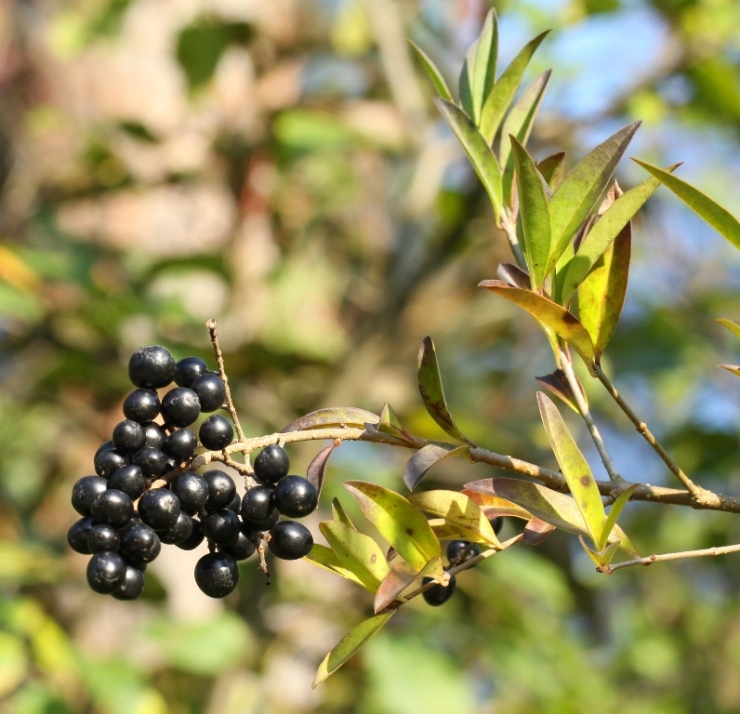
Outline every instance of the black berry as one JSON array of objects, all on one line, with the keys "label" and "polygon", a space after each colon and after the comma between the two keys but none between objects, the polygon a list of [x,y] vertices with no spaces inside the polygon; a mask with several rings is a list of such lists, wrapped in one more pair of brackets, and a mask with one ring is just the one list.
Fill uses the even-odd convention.
[{"label": "black berry", "polygon": [[228,507],[232,501],[236,492],[236,488],[234,482],[229,475],[222,471],[216,470],[204,472],[203,477],[206,481],[208,485],[208,497],[205,506],[206,511],[211,511]]},{"label": "black berry", "polygon": [[115,588],[111,593],[114,598],[120,600],[135,600],[142,594],[145,582],[143,572],[128,564],[123,577]]},{"label": "black berry", "polygon": [[504,524],[504,519],[503,515],[498,517],[495,517],[490,520],[490,523],[493,528],[495,534],[498,535],[502,529]]},{"label": "black berry", "polygon": [[115,448],[114,444],[113,444],[112,440],[108,440],[101,445],[97,450],[94,457],[93,462],[97,459],[99,455],[105,451],[114,450]]},{"label": "black berry", "polygon": [[309,530],[302,524],[292,521],[281,521],[274,526],[270,532],[269,549],[276,557],[287,560],[300,559],[309,553],[313,545],[313,539]]},{"label": "black berry", "polygon": [[160,412],[161,404],[157,394],[154,390],[139,388],[130,393],[125,399],[123,403],[123,413],[126,418],[140,424],[145,424],[155,418]]},{"label": "black berry", "polygon": [[196,454],[198,440],[194,433],[188,429],[184,428],[173,432],[167,439],[162,448],[165,454],[170,457],[177,463],[189,461]]},{"label": "black berry", "polygon": [[209,485],[207,480],[199,474],[191,471],[185,471],[177,476],[170,485],[171,490],[179,499],[182,511],[191,515],[197,514],[200,510],[204,508],[209,496]]},{"label": "black berry", "polygon": [[109,525],[101,524],[93,526],[88,535],[88,548],[91,553],[96,553],[102,551],[117,551],[120,544],[120,539],[118,531]]},{"label": "black berry", "polygon": [[143,425],[145,430],[145,447],[155,448],[161,450],[166,440],[167,436],[161,426],[154,422],[149,422]]},{"label": "black berry", "polygon": [[204,518],[202,522],[202,526],[205,536],[209,541],[220,544],[229,542],[237,538],[240,531],[240,523],[236,514],[232,511],[228,509],[220,509],[211,513]]},{"label": "black berry", "polygon": [[454,540],[449,542],[446,553],[449,563],[457,565],[476,556],[480,553],[480,549],[477,544],[463,540]]},{"label": "black berry", "polygon": [[234,497],[227,507],[228,509],[232,511],[236,514],[240,514],[241,504],[241,498],[239,494],[235,493]]},{"label": "black berry", "polygon": [[127,419],[117,424],[113,431],[113,443],[118,451],[124,453],[132,453],[138,451],[144,446],[146,437],[144,429],[141,424]]},{"label": "black berry", "polygon": [[90,554],[90,550],[88,544],[88,538],[90,531],[95,525],[95,520],[92,516],[87,516],[75,522],[70,528],[67,535],[68,543],[73,550],[82,554]]},{"label": "black berry", "polygon": [[218,551],[233,556],[237,561],[249,559],[256,552],[256,547],[253,541],[251,532],[246,533],[241,530],[236,540],[223,544],[219,544]]},{"label": "black berry", "polygon": [[198,547],[203,541],[205,536],[204,536],[201,523],[196,519],[191,519],[192,529],[191,535],[184,540],[174,544],[179,548],[185,550],[192,550]]},{"label": "black berry", "polygon": [[116,470],[109,480],[108,484],[111,489],[115,489],[124,492],[133,500],[137,499],[143,494],[146,489],[146,481],[140,467],[134,464],[128,464]]},{"label": "black berry", "polygon": [[179,427],[185,427],[191,424],[198,418],[201,409],[200,402],[196,393],[190,389],[182,387],[176,387],[170,391],[163,397],[161,411],[166,423]]},{"label": "black berry", "polygon": [[141,522],[133,522],[120,532],[120,553],[132,564],[147,563],[152,561],[159,555],[161,548],[160,539],[156,532],[149,526]]},{"label": "black berry", "polygon": [[103,451],[98,454],[94,461],[95,470],[98,475],[105,478],[110,478],[117,469],[130,462],[128,458],[114,448]]},{"label": "black berry", "polygon": [[109,489],[106,491],[98,494],[93,501],[91,510],[93,516],[98,523],[106,524],[116,528],[120,528],[126,525],[132,518],[134,514],[134,510],[132,500],[129,496],[121,491],[113,489]]},{"label": "black berry", "polygon": [[232,556],[222,553],[212,553],[202,557],[195,566],[195,580],[200,589],[208,596],[214,598],[224,597],[234,590],[239,580],[239,571],[236,560]]},{"label": "black berry", "polygon": [[210,372],[204,374],[196,379],[192,384],[192,388],[199,398],[201,411],[205,413],[213,412],[222,407],[224,403],[226,396],[225,386],[219,375]]},{"label": "black berry", "polygon": [[106,490],[108,486],[108,480],[99,476],[87,476],[78,480],[73,487],[71,502],[75,510],[83,516],[90,515],[93,499],[100,493]]},{"label": "black berry", "polygon": [[162,388],[170,384],[174,376],[176,367],[174,359],[168,350],[161,346],[146,346],[138,349],[130,358],[128,368],[129,377],[134,386],[152,389]]},{"label": "black berry", "polygon": [[167,531],[175,526],[181,510],[179,499],[170,491],[163,488],[148,490],[139,500],[138,509],[139,515],[143,522],[148,525],[156,531]]},{"label": "black berry", "polygon": [[[443,604],[454,594],[456,587],[456,581],[455,576],[452,576],[447,587],[437,584],[422,593],[424,600],[430,605],[435,606],[439,606]],[[433,578],[425,577],[422,584],[425,585],[433,581]]]},{"label": "black berry", "polygon": [[262,486],[255,486],[245,493],[241,506],[241,515],[243,520],[250,523],[259,524],[271,518],[275,512],[275,508],[272,489]]},{"label": "black berry", "polygon": [[126,569],[126,565],[122,557],[117,553],[110,551],[102,551],[93,555],[88,564],[87,569],[87,581],[92,590],[98,593],[105,594],[113,592],[124,577]]},{"label": "black berry", "polygon": [[145,447],[135,455],[133,460],[134,464],[140,468],[144,477],[148,479],[154,478],[163,474],[167,467],[167,457],[161,450],[150,447]]},{"label": "black berry", "polygon": [[281,514],[294,518],[302,518],[315,510],[318,503],[318,493],[315,487],[305,478],[290,474],[279,481],[274,492],[274,504]]},{"label": "black berry", "polygon": [[188,539],[191,535],[193,531],[193,519],[188,515],[181,511],[175,524],[172,528],[167,531],[160,534],[160,540],[166,544],[177,544]]},{"label": "black berry", "polygon": [[174,376],[174,380],[177,385],[181,387],[191,388],[194,381],[207,372],[207,365],[203,359],[196,357],[187,357],[177,362]]},{"label": "black berry", "polygon": [[201,442],[205,448],[216,451],[223,449],[231,443],[233,439],[233,428],[230,422],[224,417],[220,415],[212,415],[206,419],[200,427],[199,436]]},{"label": "black berry", "polygon": [[255,476],[261,481],[268,484],[275,484],[282,478],[288,474],[290,463],[288,455],[284,449],[278,445],[272,445],[265,448],[257,457],[254,463]]}]

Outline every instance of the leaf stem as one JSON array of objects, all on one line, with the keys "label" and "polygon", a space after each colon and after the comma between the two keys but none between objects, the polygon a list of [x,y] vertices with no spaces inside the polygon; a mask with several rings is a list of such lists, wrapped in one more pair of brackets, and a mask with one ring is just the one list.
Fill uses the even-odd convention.
[{"label": "leaf stem", "polygon": [[516,222],[512,221],[510,213],[508,209],[502,210],[501,227],[505,232],[513,254],[520,267],[527,271],[526,261],[517,237],[516,228]]},{"label": "leaf stem", "polygon": [[610,574],[615,570],[636,565],[642,565],[647,566],[656,562],[671,561],[708,556],[717,556],[731,553],[740,552],[740,544],[704,549],[653,555],[622,562],[615,564],[603,569],[597,567],[597,572]]}]

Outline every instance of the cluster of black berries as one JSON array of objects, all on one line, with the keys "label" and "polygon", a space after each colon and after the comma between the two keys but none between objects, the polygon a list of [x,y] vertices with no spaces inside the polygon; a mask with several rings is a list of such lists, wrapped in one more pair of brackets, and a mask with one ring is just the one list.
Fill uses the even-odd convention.
[{"label": "cluster of black berries", "polygon": [[[463,540],[452,540],[448,544],[446,553],[449,565],[445,570],[455,567],[480,554],[480,548],[478,544]],[[435,585],[422,593],[423,598],[429,605],[436,606],[444,604],[454,593],[456,589],[456,577],[452,575],[446,587],[440,584]],[[497,535],[503,526],[503,517],[496,517],[490,521],[494,531]],[[422,580],[424,585],[432,582],[432,578],[426,577]]]}]

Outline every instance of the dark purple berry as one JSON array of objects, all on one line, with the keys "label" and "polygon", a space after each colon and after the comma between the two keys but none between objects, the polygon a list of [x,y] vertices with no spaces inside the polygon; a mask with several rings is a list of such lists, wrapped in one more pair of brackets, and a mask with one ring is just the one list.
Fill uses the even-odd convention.
[{"label": "dark purple berry", "polygon": [[241,503],[241,498],[239,494],[235,493],[234,497],[227,507],[231,511],[238,515],[240,513]]},{"label": "dark purple berry", "polygon": [[318,493],[315,487],[305,478],[294,475],[289,475],[280,480],[274,490],[274,504],[280,513],[292,518],[302,518],[314,511],[318,503]]},{"label": "dark purple berry", "polygon": [[244,521],[244,526],[253,531],[263,532],[271,530],[280,520],[280,513],[276,508],[270,516],[262,520]]},{"label": "dark purple berry", "polygon": [[136,386],[151,389],[156,389],[165,387],[171,383],[175,373],[176,365],[174,359],[168,350],[161,346],[144,346],[135,351],[129,360],[128,371],[131,382]]},{"label": "dark purple berry", "polygon": [[88,536],[90,531],[95,525],[95,520],[92,516],[87,516],[75,522],[70,528],[67,535],[68,545],[75,551],[82,554],[90,554],[90,550],[88,544]]},{"label": "dark purple berry", "polygon": [[128,464],[116,470],[108,482],[109,488],[118,490],[124,492],[133,500],[137,499],[144,493],[147,484],[142,471],[140,467],[134,464]]},{"label": "dark purple berry", "polygon": [[478,555],[480,551],[478,544],[463,540],[454,540],[449,542],[446,553],[448,561],[452,565],[457,565]]},{"label": "dark purple berry", "polygon": [[195,580],[200,589],[208,596],[214,598],[224,597],[234,590],[239,580],[239,571],[236,560],[232,556],[222,553],[211,553],[202,557],[195,566]]},{"label": "dark purple berry", "polygon": [[134,464],[140,468],[144,477],[148,479],[154,478],[163,474],[167,467],[167,457],[161,450],[150,447],[145,447],[135,455],[133,460]]},{"label": "dark purple berry", "polygon": [[236,514],[232,511],[228,509],[220,509],[211,513],[204,518],[202,522],[202,526],[205,536],[209,541],[220,544],[229,542],[237,538],[240,531],[240,522]]},{"label": "dark purple berry", "polygon": [[[430,606],[439,606],[443,604],[454,594],[456,587],[456,577],[452,576],[447,587],[437,584],[422,593],[424,599]],[[433,581],[433,578],[425,577],[422,584],[425,585]]]},{"label": "dark purple berry", "polygon": [[139,500],[138,509],[139,515],[143,522],[148,525],[156,531],[166,531],[175,526],[181,510],[178,498],[169,490],[162,488],[148,490]]},{"label": "dark purple berry", "polygon": [[154,422],[149,422],[143,425],[145,430],[145,447],[153,448],[161,450],[166,440],[167,436],[161,426]]},{"label": "dark purple berry", "polygon": [[185,513],[181,511],[175,524],[172,528],[167,531],[160,534],[160,540],[166,544],[177,544],[188,539],[191,535],[193,531],[193,519]]},{"label": "dark purple berry", "polygon": [[504,517],[502,516],[491,518],[490,523],[493,528],[495,534],[498,535],[502,529],[504,524]]},{"label": "dark purple berry", "polygon": [[179,427],[185,427],[191,424],[198,418],[201,408],[197,394],[193,391],[187,388],[181,387],[176,387],[163,396],[161,411],[166,423]]},{"label": "dark purple berry", "polygon": [[192,389],[197,395],[200,401],[201,412],[206,413],[214,412],[223,406],[226,397],[225,386],[219,375],[210,372],[204,374],[196,379],[192,384]]},{"label": "dark purple berry", "polygon": [[120,532],[121,541],[120,546],[120,552],[130,564],[136,565],[153,561],[159,555],[161,548],[160,539],[156,532],[149,526],[141,522],[133,522]]},{"label": "dark purple berry", "polygon": [[145,582],[144,575],[142,571],[128,564],[123,577],[111,594],[115,599],[127,601],[137,599],[143,592]]},{"label": "dark purple berry", "polygon": [[188,429],[184,428],[173,432],[166,440],[162,449],[166,455],[173,459],[177,464],[189,461],[196,454],[198,441],[194,433]]},{"label": "dark purple berry", "polygon": [[141,449],[145,443],[145,431],[141,424],[127,419],[117,424],[113,431],[113,441],[117,451],[123,453],[133,453]]},{"label": "dark purple berry", "polygon": [[207,479],[195,472],[189,471],[185,471],[177,476],[171,483],[170,488],[180,501],[182,511],[191,515],[194,515],[201,511],[205,506],[209,496],[209,485]]},{"label": "dark purple berry", "polygon": [[242,501],[240,515],[245,522],[256,523],[261,523],[272,517],[275,512],[275,506],[273,500],[273,490],[264,486],[255,486],[246,492]]},{"label": "dark purple berry", "polygon": [[106,490],[108,486],[108,480],[99,476],[85,476],[77,481],[73,488],[71,501],[74,508],[77,512],[84,516],[91,514],[92,503],[97,494]]},{"label": "dark purple berry", "polygon": [[123,410],[124,416],[128,419],[143,425],[153,420],[160,412],[161,404],[156,391],[148,389],[139,388],[130,393],[125,399],[123,403]]},{"label": "dark purple berry", "polygon": [[237,537],[237,539],[224,544],[219,544],[218,551],[233,556],[237,561],[249,559],[255,553],[256,549],[252,533],[248,531],[247,533],[240,531]]},{"label": "dark purple berry", "polygon": [[104,594],[108,594],[114,591],[125,575],[126,565],[122,557],[117,553],[110,551],[101,551],[93,555],[88,564],[87,569],[87,581],[92,590],[98,593]]},{"label": "dark purple berry", "polygon": [[179,548],[185,550],[192,550],[198,547],[203,541],[205,536],[204,536],[201,523],[196,519],[191,518],[192,528],[191,535],[186,539],[175,544]]},{"label": "dark purple berry", "polygon": [[98,475],[105,478],[110,478],[117,469],[130,462],[128,458],[114,448],[100,452],[94,461],[95,470]]},{"label": "dark purple berry", "polygon": [[132,499],[126,494],[121,491],[113,489],[109,489],[98,494],[93,501],[91,511],[93,516],[98,523],[106,524],[116,528],[121,528],[127,524],[133,517],[134,511]]},{"label": "dark purple berry", "polygon": [[220,415],[212,415],[206,419],[200,427],[199,432],[199,437],[202,444],[205,448],[215,451],[222,450],[232,442],[233,438],[233,428],[230,422],[224,417]]},{"label": "dark purple berry", "polygon": [[194,381],[207,372],[207,365],[203,359],[196,357],[187,357],[177,362],[174,376],[174,380],[177,385],[181,387],[191,388]]},{"label": "dark purple berry", "polygon": [[120,539],[118,531],[109,525],[101,524],[93,526],[88,535],[88,548],[91,553],[96,553],[102,551],[117,551],[120,544]]},{"label": "dark purple berry", "polygon": [[204,473],[203,477],[206,481],[208,485],[208,497],[205,506],[205,511],[211,511],[223,508],[227,508],[231,503],[236,492],[236,488],[234,482],[230,476],[224,472],[219,470],[211,470]]},{"label": "dark purple berry", "polygon": [[276,557],[287,560],[300,559],[309,553],[313,545],[313,539],[309,530],[302,524],[292,521],[281,521],[274,526],[270,532],[269,549]]},{"label": "dark purple berry", "polygon": [[260,481],[267,484],[275,484],[288,474],[290,463],[288,455],[284,449],[278,445],[272,445],[265,448],[257,457],[254,463],[255,476]]},{"label": "dark purple berry", "polygon": [[97,450],[94,457],[93,461],[95,461],[102,452],[116,449],[112,441],[113,440],[108,440],[101,445]]}]

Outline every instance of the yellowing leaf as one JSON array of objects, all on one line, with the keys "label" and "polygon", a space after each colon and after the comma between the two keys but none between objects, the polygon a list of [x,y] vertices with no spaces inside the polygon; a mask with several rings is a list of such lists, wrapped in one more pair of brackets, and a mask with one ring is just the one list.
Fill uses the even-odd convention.
[{"label": "yellowing leaf", "polygon": [[320,409],[303,416],[287,425],[282,431],[283,433],[332,426],[344,425],[357,428],[364,427],[365,423],[375,424],[379,423],[379,417],[368,411],[353,407],[332,407]]},{"label": "yellowing leaf", "polygon": [[319,544],[314,543],[310,552],[304,559],[309,562],[341,576],[365,588],[364,583],[352,572],[344,567],[336,554],[331,549]]}]

